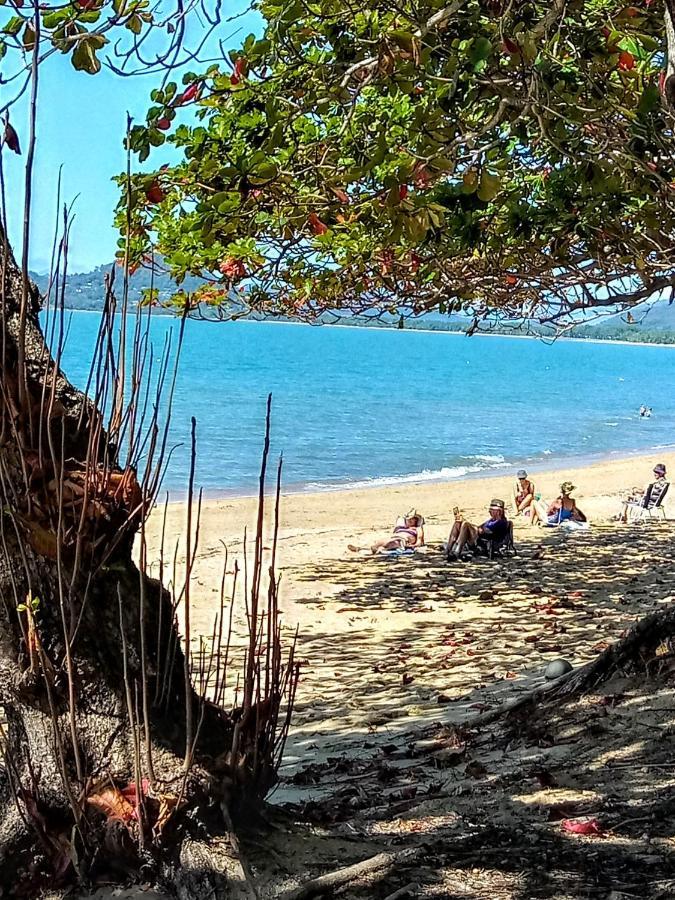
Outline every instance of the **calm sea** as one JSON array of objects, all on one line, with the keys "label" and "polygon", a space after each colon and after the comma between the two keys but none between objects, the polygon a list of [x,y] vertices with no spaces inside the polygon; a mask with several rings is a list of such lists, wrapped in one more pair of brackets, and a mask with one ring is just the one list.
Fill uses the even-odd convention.
[{"label": "calm sea", "polygon": [[[644,449],[665,447],[675,442],[675,348],[561,341],[551,345],[532,340],[348,327],[320,327],[254,322],[220,323],[188,322],[175,395],[170,443],[187,446],[191,416],[197,417],[197,481],[209,495],[255,493],[263,433],[266,395],[273,392],[273,453],[284,453],[284,482],[287,489],[315,489],[445,479]],[[97,330],[97,314],[72,311],[63,367],[76,386],[84,387]],[[179,495],[186,487],[187,455],[178,450],[171,459],[163,487]],[[155,316],[152,323],[152,357],[159,359],[168,329],[178,330],[177,320]],[[642,402],[655,408],[651,419],[640,419],[636,413]]]}]

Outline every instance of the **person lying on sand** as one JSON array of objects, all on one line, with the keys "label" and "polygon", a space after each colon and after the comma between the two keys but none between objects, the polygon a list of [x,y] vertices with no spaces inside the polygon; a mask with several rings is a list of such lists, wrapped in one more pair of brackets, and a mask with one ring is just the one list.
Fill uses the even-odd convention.
[{"label": "person lying on sand", "polygon": [[489,508],[489,519],[479,526],[462,520],[457,509],[456,512],[456,519],[448,538],[446,554],[446,560],[453,561],[461,558],[465,549],[487,550],[489,542],[502,541],[508,533],[510,524],[505,515],[505,503],[499,499],[492,499]]},{"label": "person lying on sand", "polygon": [[528,479],[526,470],[522,469],[517,472],[517,479],[514,486],[513,493],[515,512],[516,516],[521,515],[531,518],[532,525],[532,508],[535,498],[535,490],[534,483]]},{"label": "person lying on sand", "polygon": [[571,493],[575,490],[575,486],[569,481],[565,481],[560,486],[560,495],[550,504],[540,503],[533,506],[533,516],[536,515],[537,520],[546,526],[553,527],[568,522],[587,522],[586,515],[577,507],[575,499],[571,497]]},{"label": "person lying on sand", "polygon": [[408,513],[398,518],[394,526],[392,535],[388,537],[377,540],[368,548],[361,547],[353,544],[348,544],[348,549],[354,553],[369,548],[372,554],[387,550],[398,550],[413,549],[424,545],[424,519],[416,509],[411,509]]},{"label": "person lying on sand", "polygon": [[622,510],[618,517],[619,521],[627,523],[631,517],[637,514],[639,510],[644,508],[649,509],[660,505],[670,484],[666,479],[666,466],[660,462],[653,469],[654,478],[644,489],[634,488],[630,495],[622,504]]}]

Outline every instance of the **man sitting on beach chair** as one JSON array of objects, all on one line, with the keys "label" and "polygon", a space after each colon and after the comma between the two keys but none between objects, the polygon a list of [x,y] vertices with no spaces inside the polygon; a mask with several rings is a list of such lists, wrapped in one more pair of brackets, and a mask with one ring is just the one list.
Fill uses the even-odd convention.
[{"label": "man sitting on beach chair", "polygon": [[622,502],[622,510],[618,517],[620,521],[626,523],[630,520],[639,520],[647,516],[651,518],[653,514],[660,514],[665,520],[665,512],[663,504],[670,485],[666,478],[666,466],[660,462],[654,468],[653,472],[655,479],[647,485],[643,493],[636,489],[628,499]]},{"label": "man sitting on beach chair", "polygon": [[489,519],[479,526],[462,520],[458,509],[454,510],[456,518],[448,539],[446,557],[449,562],[462,558],[464,552],[468,549],[479,554],[491,557],[495,546],[503,544],[510,535],[512,527],[505,514],[505,503],[499,499],[492,499],[489,508]]}]

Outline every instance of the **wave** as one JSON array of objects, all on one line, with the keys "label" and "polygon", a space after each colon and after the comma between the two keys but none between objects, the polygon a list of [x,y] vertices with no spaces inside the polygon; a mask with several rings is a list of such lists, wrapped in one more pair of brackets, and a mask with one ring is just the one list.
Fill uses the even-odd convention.
[{"label": "wave", "polygon": [[474,460],[482,462],[503,464],[507,461],[503,455],[479,455],[465,456],[461,456],[462,459],[470,460]]},{"label": "wave", "polygon": [[416,472],[397,475],[375,477],[339,483],[331,482],[310,482],[302,486],[304,490],[317,492],[338,490],[343,489],[347,490],[430,481],[442,481],[459,479],[469,474],[483,472],[492,468],[500,468],[506,460],[501,456],[462,457],[485,461],[490,460],[491,464],[487,465],[483,464],[449,466],[434,470],[426,469]]}]

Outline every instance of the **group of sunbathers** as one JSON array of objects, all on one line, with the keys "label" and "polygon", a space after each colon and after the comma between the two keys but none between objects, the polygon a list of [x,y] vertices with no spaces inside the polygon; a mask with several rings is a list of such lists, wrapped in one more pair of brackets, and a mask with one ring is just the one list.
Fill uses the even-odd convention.
[{"label": "group of sunbathers", "polygon": [[[566,526],[570,528],[588,528],[586,517],[572,496],[575,486],[569,481],[561,482],[559,495],[550,503],[543,501],[525,470],[518,470],[513,492],[513,503],[516,516],[528,518],[532,524],[540,524],[546,527]],[[458,508],[454,509],[455,520],[445,546],[446,558],[450,561],[464,558],[466,553],[489,555],[490,545],[503,544],[511,532],[512,525],[506,516],[506,505],[502,499],[492,499],[489,508],[489,518],[479,526],[464,520]],[[392,554],[409,553],[424,545],[424,517],[414,508],[396,520],[392,534],[376,541],[367,548],[349,544],[349,549],[354,552],[369,549],[372,554],[385,551]],[[660,506],[665,498],[669,485],[666,479],[666,466],[660,463],[653,468],[654,478],[643,492],[636,488],[627,500],[623,501],[620,520],[626,522],[639,511]]]},{"label": "group of sunbathers", "polygon": [[571,495],[576,487],[569,481],[564,481],[560,486],[560,494],[550,503],[546,503],[536,491],[534,484],[529,478],[526,470],[519,470],[513,492],[514,504],[516,516],[521,515],[529,520],[532,525],[539,524],[547,526],[555,526],[567,522],[586,523],[586,515],[577,507],[575,499]]}]

